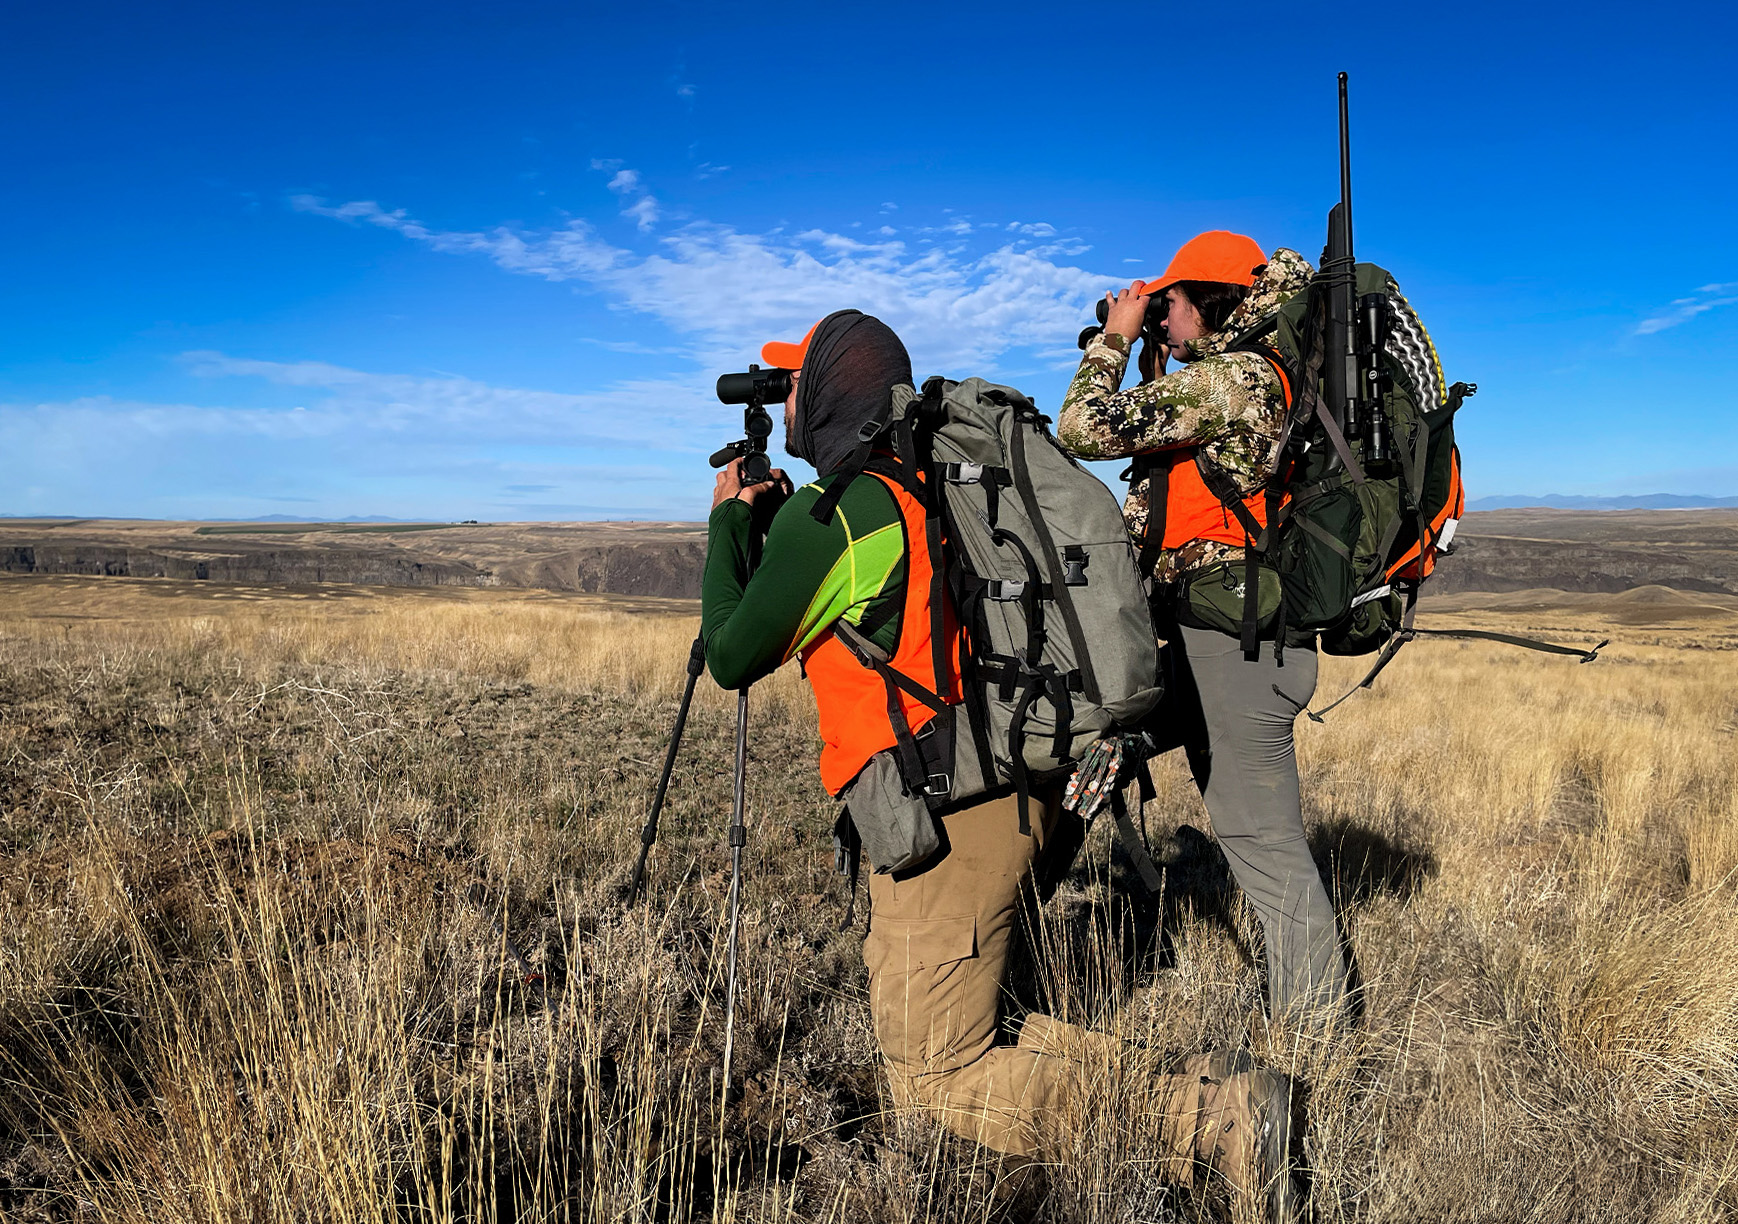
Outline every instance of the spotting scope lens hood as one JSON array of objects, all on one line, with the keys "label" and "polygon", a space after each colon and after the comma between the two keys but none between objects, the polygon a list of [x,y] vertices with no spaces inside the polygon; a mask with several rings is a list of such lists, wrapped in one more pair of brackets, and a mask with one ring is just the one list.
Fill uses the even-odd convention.
[{"label": "spotting scope lens hood", "polygon": [[784,401],[790,395],[793,371],[779,368],[765,369],[751,364],[746,372],[728,373],[718,377],[716,388],[717,399],[724,404],[765,404]]}]

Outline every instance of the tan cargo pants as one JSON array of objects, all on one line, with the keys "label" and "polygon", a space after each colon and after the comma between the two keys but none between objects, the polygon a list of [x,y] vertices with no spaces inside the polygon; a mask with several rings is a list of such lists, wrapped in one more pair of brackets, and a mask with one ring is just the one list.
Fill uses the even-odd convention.
[{"label": "tan cargo pants", "polygon": [[[944,816],[945,843],[937,858],[910,873],[870,875],[871,917],[864,947],[874,1028],[888,1067],[895,1104],[931,1111],[948,1129],[1004,1154],[1038,1157],[1081,1120],[1095,1067],[1101,1080],[1109,1037],[1039,1016],[1029,1017],[1015,1046],[995,1044],[1009,953],[1033,861],[1059,818],[1059,795],[1031,803],[1032,836],[1020,834],[1015,798],[997,799]],[[1148,1101],[1166,1147],[1176,1153],[1175,1177],[1187,1181],[1191,1169],[1200,1093],[1198,1077],[1180,1074],[1156,1077]]]}]

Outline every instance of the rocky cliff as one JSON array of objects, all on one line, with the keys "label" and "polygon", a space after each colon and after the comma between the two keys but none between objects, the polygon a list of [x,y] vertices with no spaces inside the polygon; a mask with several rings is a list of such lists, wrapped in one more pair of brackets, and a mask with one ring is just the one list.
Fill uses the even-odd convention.
[{"label": "rocky cliff", "polygon": [[52,542],[0,547],[0,571],[20,573],[172,578],[243,583],[298,584],[334,582],[397,586],[480,585],[484,572],[469,563],[350,549],[271,549],[213,552],[123,546],[93,541]]},{"label": "rocky cliff", "polygon": [[184,524],[126,521],[0,520],[0,573],[152,577],[239,583],[286,584],[341,583],[396,586],[503,586],[697,599],[705,550],[705,526],[686,524],[446,524],[377,526],[245,524]]}]

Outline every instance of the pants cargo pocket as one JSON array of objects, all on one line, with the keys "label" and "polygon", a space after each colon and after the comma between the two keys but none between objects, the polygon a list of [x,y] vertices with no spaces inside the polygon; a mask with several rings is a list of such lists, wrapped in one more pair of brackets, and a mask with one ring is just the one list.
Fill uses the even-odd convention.
[{"label": "pants cargo pocket", "polygon": [[996,983],[988,991],[972,990],[977,967],[976,915],[928,919],[892,919],[876,915],[864,943],[864,957],[869,976],[870,1002],[878,1043],[895,1070],[909,1076],[952,1069],[978,1057],[995,1034]]}]

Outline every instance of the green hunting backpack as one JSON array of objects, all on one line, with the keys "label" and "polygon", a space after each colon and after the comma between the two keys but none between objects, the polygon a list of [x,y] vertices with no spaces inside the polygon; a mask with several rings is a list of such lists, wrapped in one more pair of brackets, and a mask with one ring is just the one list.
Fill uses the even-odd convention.
[{"label": "green hunting backpack", "polygon": [[1287,415],[1265,489],[1269,530],[1254,520],[1232,478],[1198,453],[1197,460],[1208,488],[1241,520],[1249,540],[1248,561],[1256,580],[1224,584],[1236,603],[1223,611],[1237,623],[1247,657],[1255,658],[1260,638],[1272,637],[1279,656],[1287,634],[1319,634],[1321,648],[1329,654],[1356,655],[1380,649],[1409,624],[1419,586],[1433,573],[1437,556],[1449,552],[1465,502],[1453,426],[1455,414],[1476,385],[1445,382],[1432,341],[1391,275],[1378,265],[1359,263],[1355,273],[1361,325],[1370,327],[1372,405],[1380,422],[1376,430],[1343,431],[1323,393],[1328,301],[1326,277],[1319,272],[1308,288],[1234,340],[1225,351],[1258,353],[1274,366],[1287,390]]}]

